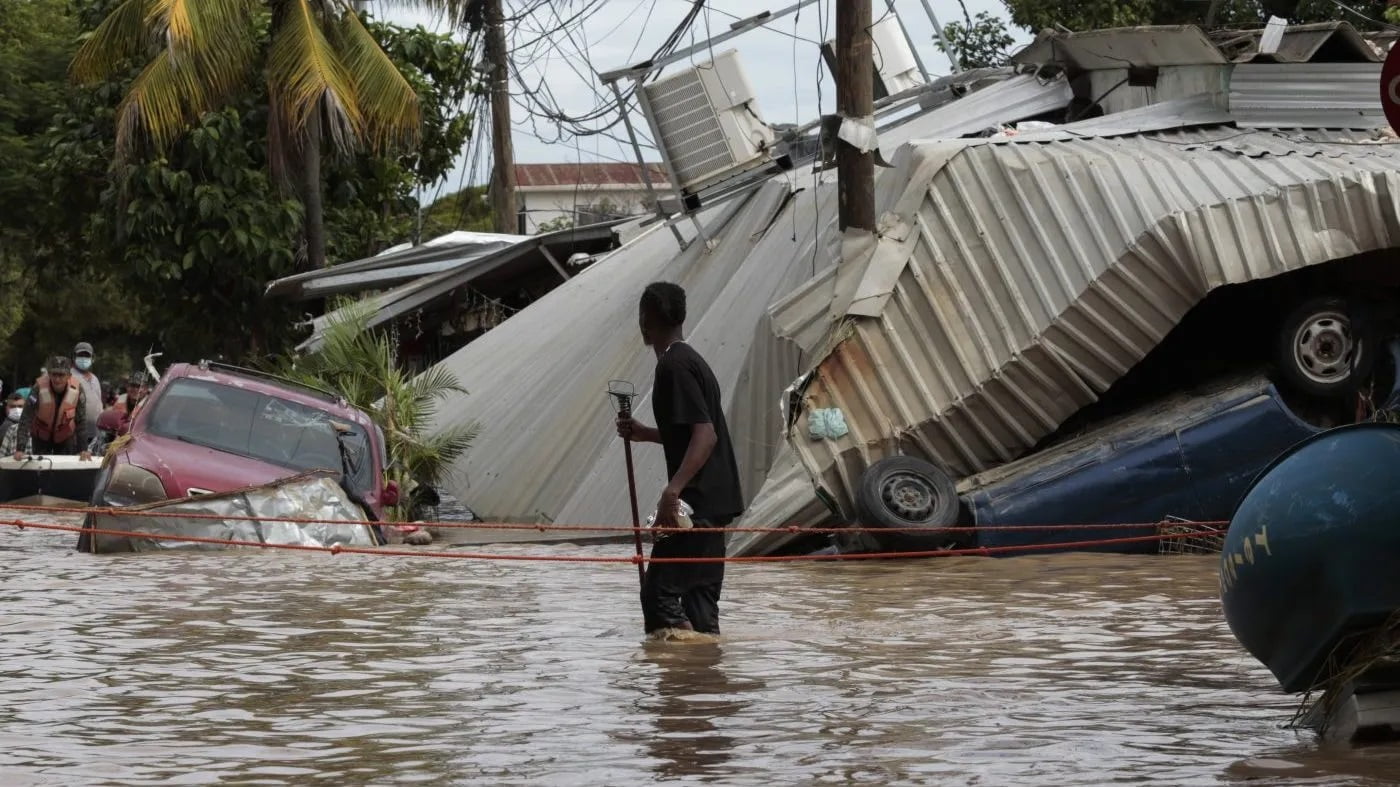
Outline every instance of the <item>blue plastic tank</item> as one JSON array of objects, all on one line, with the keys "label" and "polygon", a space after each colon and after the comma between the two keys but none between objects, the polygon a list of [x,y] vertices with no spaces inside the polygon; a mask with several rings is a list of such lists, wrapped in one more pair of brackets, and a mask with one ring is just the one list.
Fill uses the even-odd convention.
[{"label": "blue plastic tank", "polygon": [[1325,431],[1290,448],[1258,475],[1237,506],[1224,544],[1220,567],[1221,597],[1226,621],[1241,644],[1270,670],[1287,693],[1305,691],[1325,683],[1333,667],[1345,661],[1349,642],[1386,620],[1400,605],[1400,424],[1363,423]]}]

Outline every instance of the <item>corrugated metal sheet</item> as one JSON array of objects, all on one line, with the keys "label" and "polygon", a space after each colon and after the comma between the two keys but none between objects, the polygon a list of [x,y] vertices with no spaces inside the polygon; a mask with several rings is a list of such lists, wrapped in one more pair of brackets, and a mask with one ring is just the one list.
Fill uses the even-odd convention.
[{"label": "corrugated metal sheet", "polygon": [[1229,110],[1241,128],[1371,128],[1387,126],[1380,102],[1380,63],[1241,64],[1234,67],[1230,77]]},{"label": "corrugated metal sheet", "polygon": [[[518,187],[527,189],[583,186],[634,186],[640,188],[644,185],[641,165],[635,163],[617,162],[562,162],[558,163],[527,163],[514,165]],[[654,162],[648,164],[650,177],[655,184],[666,183],[667,176],[663,165]]]},{"label": "corrugated metal sheet", "polygon": [[[611,407],[604,393],[608,379],[631,379],[642,395],[636,410],[647,418],[654,359],[641,344],[635,326],[636,298],[647,283],[661,278],[682,283],[689,295],[688,340],[708,359],[720,382],[748,498],[760,499],[744,522],[811,522],[824,511],[810,481],[792,477],[795,462],[773,464],[786,445],[779,403],[782,393],[811,359],[769,327],[768,305],[835,263],[839,248],[834,171],[815,177],[780,174],[755,193],[706,212],[700,217],[714,248],[696,242],[680,253],[668,229],[654,227],[444,361],[471,393],[443,403],[441,425],[478,421],[482,431],[471,451],[454,468],[447,488],[482,516],[520,520],[615,524],[629,519],[621,445],[613,432]],[[1020,79],[1003,93],[1017,98],[998,113],[990,108],[976,112],[990,126],[1068,104],[1064,86],[1038,85],[1034,79]],[[892,150],[913,137],[936,133],[958,118],[952,110],[980,92],[882,133],[881,144]],[[638,445],[637,462],[641,506],[651,506],[665,481],[660,448]],[[895,169],[877,171],[877,189],[904,189]],[[693,235],[689,222],[676,226]]]},{"label": "corrugated metal sheet", "polygon": [[[851,490],[867,463],[900,447],[939,461],[961,476],[1011,460],[1095,398],[1147,354],[1206,292],[1224,284],[1266,278],[1295,268],[1400,244],[1400,145],[1309,142],[1305,134],[1213,129],[1113,138],[916,143],[902,150],[896,165],[907,187],[880,207],[900,220],[869,257],[842,262],[855,268],[846,278],[885,276],[892,255],[903,265],[877,318],[849,319],[828,328],[824,341],[835,348],[820,361],[789,439],[808,470],[848,509]],[[841,407],[852,432],[841,440],[807,440],[806,411],[821,407]],[[797,311],[804,298],[774,311],[776,324],[801,326],[815,317]],[[804,304],[813,312],[824,312],[820,297],[807,297]]]},{"label": "corrugated metal sheet", "polygon": [[378,255],[317,270],[300,273],[272,281],[266,287],[265,296],[301,299],[325,296],[309,295],[308,291],[322,285],[326,280],[339,280],[354,285],[351,289],[368,289],[397,277],[401,280],[415,278],[462,264],[496,250],[528,240],[528,236],[465,232],[458,231],[426,242],[417,246],[395,247]]},{"label": "corrugated metal sheet", "polygon": [[[648,282],[660,279],[680,282],[688,291],[688,341],[708,359],[721,383],[750,495],[756,490],[783,441],[775,420],[777,393],[797,372],[799,357],[759,334],[771,298],[809,276],[815,238],[811,190],[791,199],[806,202],[795,214],[787,213],[790,190],[786,182],[774,181],[756,193],[701,215],[713,248],[697,241],[680,253],[669,231],[658,228],[599,262],[449,358],[444,365],[457,374],[471,394],[446,402],[438,423],[445,425],[476,421],[483,427],[478,441],[457,468],[449,490],[483,516],[538,521],[625,523],[629,517],[621,446],[613,433],[611,404],[605,394],[608,379],[633,380],[641,395],[634,407],[642,418],[650,420],[649,390],[655,358],[642,345],[636,327],[636,298]],[[664,464],[658,446],[638,445],[636,455],[641,505],[650,506],[664,484]],[[819,247],[820,264],[830,264]]]},{"label": "corrugated metal sheet", "polygon": [[1228,90],[1229,72],[1233,67],[1227,64],[1208,64],[1204,65],[1170,66],[1159,69],[1153,86],[1136,87],[1129,84],[1129,71],[1125,68],[1094,70],[1087,75],[1088,88],[1084,95],[1095,99],[1106,115],[1111,116],[1136,110],[1158,103],[1203,94],[1218,95],[1220,106],[1226,106],[1225,94]]},{"label": "corrugated metal sheet", "polygon": [[[557,254],[564,257],[577,248],[606,248],[613,244],[614,228],[633,220],[621,219],[525,237],[520,241],[482,253],[462,254],[450,245],[438,248],[419,246],[394,255],[397,267],[389,270],[396,272],[415,260],[436,260],[433,265],[447,264],[444,269],[370,297],[370,315],[366,325],[374,327],[426,306],[479,278],[495,271],[533,264],[543,268],[549,265],[540,250],[552,246]],[[318,289],[328,281],[336,285],[336,292],[361,291],[382,286],[382,269],[369,268],[347,275],[348,281],[338,281],[326,271],[319,272],[320,278],[301,282],[306,297],[325,292]],[[324,332],[338,312],[331,312],[310,321],[313,334],[296,347],[299,352],[315,351],[322,345]]]},{"label": "corrugated metal sheet", "polygon": [[1078,70],[1090,70],[1119,68],[1129,64],[1136,66],[1173,66],[1226,63],[1225,59],[1212,41],[1195,25],[1121,28],[1069,33],[1050,30],[1042,31],[1032,43],[1011,57],[1011,62],[1026,65],[1043,65],[1056,64],[1070,66]]},{"label": "corrugated metal sheet", "polygon": [[1212,36],[1224,53],[1236,62],[1266,62],[1295,63],[1308,62],[1320,56],[1329,61],[1380,61],[1379,57],[1353,26],[1343,21],[1289,25],[1285,30],[1277,51],[1272,53],[1258,52],[1263,30],[1237,31],[1222,31]]},{"label": "corrugated metal sheet", "polygon": [[926,114],[907,126],[898,127],[898,132],[884,134],[880,140],[882,151],[890,151],[907,139],[955,138],[1066,107],[1073,97],[1071,88],[1063,77],[1044,79],[1028,74],[1018,75],[967,94]]}]

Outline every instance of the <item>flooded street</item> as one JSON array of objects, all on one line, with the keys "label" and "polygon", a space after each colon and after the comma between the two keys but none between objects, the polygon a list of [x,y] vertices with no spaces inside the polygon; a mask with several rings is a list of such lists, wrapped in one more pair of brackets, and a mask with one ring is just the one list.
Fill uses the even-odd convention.
[{"label": "flooded street", "polygon": [[[726,640],[720,645],[641,645],[635,571],[628,565],[507,563],[269,552],[198,555],[89,556],[71,552],[69,535],[0,529],[0,784],[433,784],[874,783],[1065,785],[1158,780],[1165,783],[1388,784],[1400,779],[1400,747],[1323,750],[1309,734],[1283,729],[1296,704],[1234,642],[1219,614],[1213,558],[1068,556],[868,563],[730,566],[723,607]],[[626,555],[630,545],[495,546],[512,553]]]}]

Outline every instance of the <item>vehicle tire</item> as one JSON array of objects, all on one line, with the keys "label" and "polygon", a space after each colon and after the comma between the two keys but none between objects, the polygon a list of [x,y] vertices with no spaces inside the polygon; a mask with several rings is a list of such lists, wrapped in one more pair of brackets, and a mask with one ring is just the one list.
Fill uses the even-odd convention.
[{"label": "vehicle tire", "polygon": [[1369,340],[1363,325],[1358,324],[1355,302],[1339,297],[1321,297],[1304,301],[1284,319],[1278,333],[1275,358],[1285,384],[1297,392],[1323,398],[1339,398],[1353,395],[1369,375],[1375,361],[1376,342]]},{"label": "vehicle tire", "polygon": [[[862,476],[857,491],[856,505],[862,525],[878,529],[871,534],[882,547],[894,551],[920,551],[940,549],[957,539],[945,530],[957,523],[959,504],[953,480],[944,470],[930,463],[914,457],[899,456],[883,459],[873,464]],[[884,528],[890,528],[890,532],[880,532]]]}]

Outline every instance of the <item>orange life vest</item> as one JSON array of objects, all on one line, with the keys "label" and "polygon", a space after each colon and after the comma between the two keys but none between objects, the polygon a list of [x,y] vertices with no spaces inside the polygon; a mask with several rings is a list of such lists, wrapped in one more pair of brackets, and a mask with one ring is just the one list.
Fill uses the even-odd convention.
[{"label": "orange life vest", "polygon": [[80,388],[77,380],[71,377],[66,391],[61,401],[55,397],[50,385],[48,375],[43,375],[35,384],[35,392],[38,398],[30,435],[35,439],[54,444],[63,444],[76,434],[76,417],[80,393]]}]

